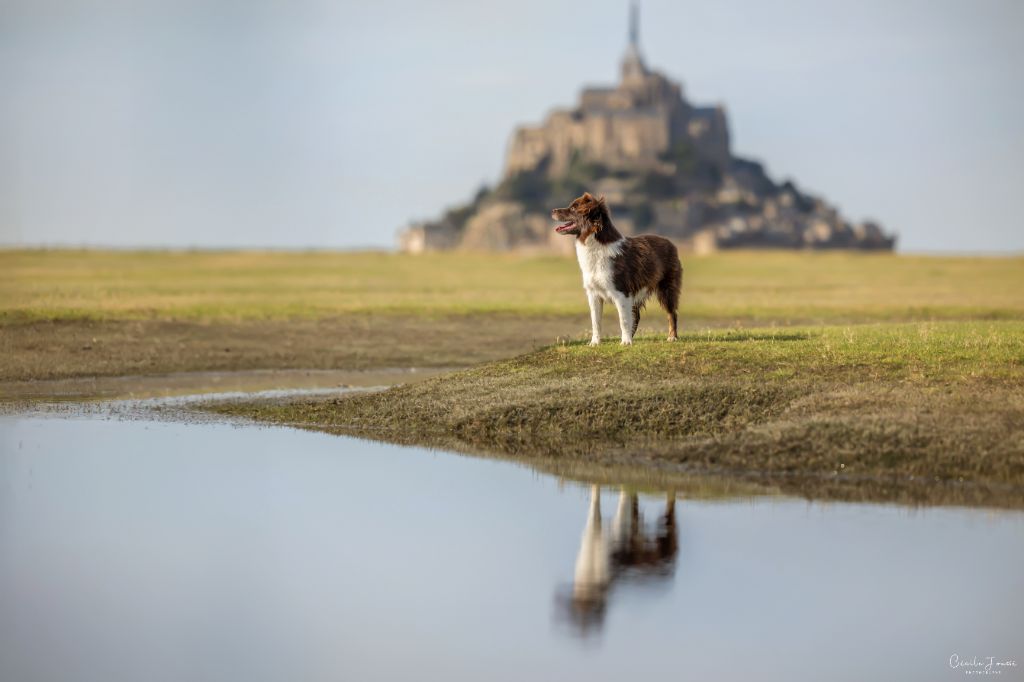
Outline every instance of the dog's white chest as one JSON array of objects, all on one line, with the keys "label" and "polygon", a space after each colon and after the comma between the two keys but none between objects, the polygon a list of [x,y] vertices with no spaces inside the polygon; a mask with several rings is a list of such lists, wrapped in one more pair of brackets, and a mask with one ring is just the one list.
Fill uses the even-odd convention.
[{"label": "dog's white chest", "polygon": [[622,244],[621,240],[608,244],[602,244],[591,236],[586,245],[576,241],[576,252],[582,275],[584,288],[609,298],[615,290],[613,272],[614,258],[620,254],[622,249]]}]

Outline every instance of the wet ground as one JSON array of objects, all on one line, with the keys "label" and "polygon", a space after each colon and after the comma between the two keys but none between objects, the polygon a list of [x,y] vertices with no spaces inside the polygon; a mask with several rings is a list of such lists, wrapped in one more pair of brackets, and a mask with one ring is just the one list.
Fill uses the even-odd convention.
[{"label": "wet ground", "polygon": [[184,372],[161,375],[134,375],[62,379],[0,382],[0,401],[15,402],[87,400],[142,399],[216,393],[250,393],[274,390],[332,391],[346,387],[376,387],[400,383],[410,383],[453,370],[449,368],[386,368],[369,370],[326,370],[302,369]]},{"label": "wet ground", "polygon": [[0,680],[383,680],[664,679],[959,679],[990,664],[1004,680],[1023,679],[1022,666],[996,665],[1024,657],[1024,513],[981,509],[811,503],[787,497],[694,498],[664,490],[639,491],[566,482],[511,463],[394,446],[286,428],[173,418],[187,398],[156,414],[147,401],[55,413],[10,414],[0,417]]}]

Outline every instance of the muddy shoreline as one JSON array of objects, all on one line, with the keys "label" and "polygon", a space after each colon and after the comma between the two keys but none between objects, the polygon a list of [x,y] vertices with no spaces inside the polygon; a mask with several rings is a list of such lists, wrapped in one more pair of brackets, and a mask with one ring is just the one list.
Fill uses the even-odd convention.
[{"label": "muddy shoreline", "polygon": [[0,383],[0,402],[46,402],[138,399],[195,395],[207,393],[253,393],[270,390],[325,389],[355,387],[382,387],[402,383],[411,383],[458,369],[445,367],[403,368],[394,367],[362,370],[293,369],[183,372],[154,375],[105,376],[26,381],[12,381]]}]

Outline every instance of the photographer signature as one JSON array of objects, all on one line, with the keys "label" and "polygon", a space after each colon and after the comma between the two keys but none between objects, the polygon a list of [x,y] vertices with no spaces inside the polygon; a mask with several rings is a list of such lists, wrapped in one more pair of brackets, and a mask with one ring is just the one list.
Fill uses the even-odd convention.
[{"label": "photographer signature", "polygon": [[974,656],[970,658],[961,658],[958,654],[954,653],[949,657],[949,667],[956,669],[963,669],[965,674],[972,675],[998,675],[1008,668],[1015,668],[1017,664],[1016,660],[1010,659],[1001,660],[992,656],[982,657]]}]

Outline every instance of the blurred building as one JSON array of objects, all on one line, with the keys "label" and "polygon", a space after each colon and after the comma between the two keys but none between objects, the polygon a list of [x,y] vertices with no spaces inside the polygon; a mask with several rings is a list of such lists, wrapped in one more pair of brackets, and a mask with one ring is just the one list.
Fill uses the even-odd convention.
[{"label": "blurred building", "polygon": [[640,52],[637,8],[631,7],[629,41],[622,63],[617,86],[584,88],[574,108],[553,110],[541,125],[520,127],[512,136],[502,180],[497,187],[479,192],[470,203],[449,211],[439,219],[413,225],[399,235],[400,248],[412,252],[457,248],[490,250],[533,249],[572,250],[572,241],[553,233],[549,214],[552,207],[565,206],[585,191],[607,197],[617,227],[626,234],[642,231],[664,235],[698,251],[739,247],[879,249],[892,250],[896,239],[873,222],[852,225],[824,200],[801,192],[792,182],[775,183],[758,162],[732,155],[727,117],[723,106],[695,106],[687,100],[681,83],[647,67]]}]

